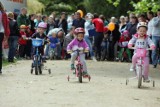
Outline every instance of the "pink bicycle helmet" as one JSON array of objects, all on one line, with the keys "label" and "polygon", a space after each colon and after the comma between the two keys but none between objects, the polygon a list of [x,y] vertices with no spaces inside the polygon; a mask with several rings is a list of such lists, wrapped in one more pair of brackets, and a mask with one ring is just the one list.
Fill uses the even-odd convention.
[{"label": "pink bicycle helmet", "polygon": [[122,35],[129,35],[129,33],[126,29],[125,31],[123,31]]},{"label": "pink bicycle helmet", "polygon": [[85,31],[83,28],[79,27],[80,28],[76,28],[74,32],[75,34],[82,33],[83,33],[84,35]]},{"label": "pink bicycle helmet", "polygon": [[47,23],[42,22],[41,21],[38,25],[39,28],[43,28],[46,29],[47,27]]}]

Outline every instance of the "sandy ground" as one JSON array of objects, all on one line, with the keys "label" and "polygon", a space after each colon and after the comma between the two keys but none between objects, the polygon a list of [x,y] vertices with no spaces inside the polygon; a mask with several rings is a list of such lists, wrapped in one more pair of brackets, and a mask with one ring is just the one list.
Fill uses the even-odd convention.
[{"label": "sandy ground", "polygon": [[[3,73],[0,77],[0,107],[160,107],[160,67],[153,69],[151,65],[150,69],[150,76],[155,80],[156,84],[155,88],[152,87],[152,83],[144,83],[142,88],[140,89],[137,88],[137,80],[133,80],[128,83],[130,84],[126,86],[125,82],[127,77],[133,77],[135,73],[129,72],[129,68],[130,64],[126,63],[114,62],[99,62],[87,61],[88,66],[88,70],[92,78],[90,82],[86,78],[82,84],[78,82],[78,80],[70,71],[70,61],[48,61],[45,65],[52,70],[52,74],[50,76],[47,70],[43,70],[43,75],[38,75],[38,76],[30,74],[30,69],[31,61],[20,61],[16,64],[7,66],[3,68]],[[67,81],[67,75],[71,76],[70,82]]]}]

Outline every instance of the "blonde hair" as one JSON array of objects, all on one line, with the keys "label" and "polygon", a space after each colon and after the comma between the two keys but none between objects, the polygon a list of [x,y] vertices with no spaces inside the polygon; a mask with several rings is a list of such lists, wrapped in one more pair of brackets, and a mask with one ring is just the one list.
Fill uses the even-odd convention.
[{"label": "blonde hair", "polygon": [[10,18],[14,18],[14,14],[12,12],[8,12],[8,15],[6,15]]}]

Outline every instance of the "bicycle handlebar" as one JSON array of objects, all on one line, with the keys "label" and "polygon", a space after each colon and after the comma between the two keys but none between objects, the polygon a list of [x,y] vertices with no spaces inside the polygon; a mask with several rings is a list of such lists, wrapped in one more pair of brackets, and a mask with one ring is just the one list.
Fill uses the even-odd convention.
[{"label": "bicycle handlebar", "polygon": [[80,50],[79,49],[72,51],[68,51],[69,55],[70,54],[74,52],[83,53],[88,53],[90,51],[86,50]]},{"label": "bicycle handlebar", "polygon": [[[132,50],[141,49],[145,49],[143,48],[139,48],[131,47],[128,49],[134,49]],[[146,50],[153,50],[151,48],[147,48]]]}]

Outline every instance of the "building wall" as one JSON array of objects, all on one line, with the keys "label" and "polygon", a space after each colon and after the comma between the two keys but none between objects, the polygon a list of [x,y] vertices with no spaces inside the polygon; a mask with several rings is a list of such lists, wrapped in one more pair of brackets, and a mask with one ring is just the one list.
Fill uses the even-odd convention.
[{"label": "building wall", "polygon": [[1,0],[2,4],[3,4],[6,11],[11,11],[12,12],[19,13],[21,8],[24,7],[28,6],[25,4],[27,4],[27,0]]}]

